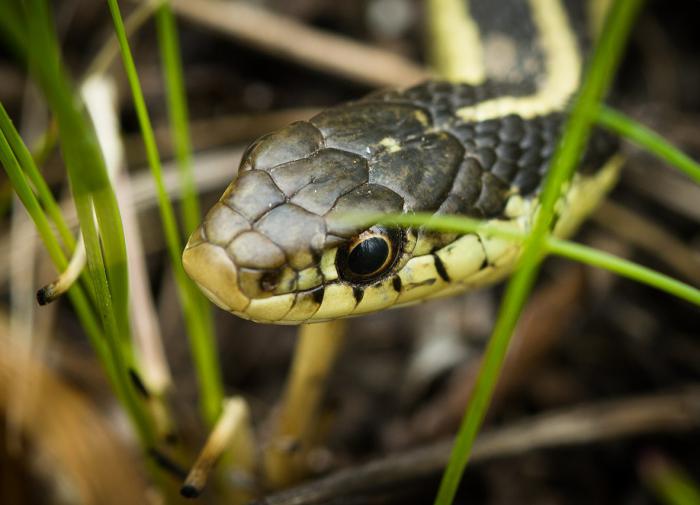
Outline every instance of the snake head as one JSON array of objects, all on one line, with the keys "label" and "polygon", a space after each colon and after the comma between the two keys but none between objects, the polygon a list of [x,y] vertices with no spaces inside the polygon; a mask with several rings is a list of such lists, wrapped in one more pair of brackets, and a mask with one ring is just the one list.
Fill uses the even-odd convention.
[{"label": "snake head", "polygon": [[[259,321],[291,324],[370,312],[393,305],[407,286],[396,273],[409,259],[416,243],[416,233],[350,223],[346,215],[359,212],[390,213],[439,208],[453,181],[442,172],[455,170],[461,164],[464,151],[457,140],[444,133],[425,133],[432,122],[426,110],[412,105],[356,102],[323,112],[307,122],[298,122],[254,142],[243,155],[237,175],[188,242],[183,258],[185,269],[212,301],[221,307],[240,316]],[[415,163],[426,168],[413,170]]]},{"label": "snake head", "polygon": [[[236,177],[190,238],[183,256],[184,267],[209,298],[225,310],[255,321],[294,324],[361,314],[457,292],[494,281],[508,273],[518,254],[518,246],[505,240],[474,234],[440,234],[421,229],[392,230],[350,221],[347,215],[365,212],[369,214],[427,212],[501,220],[521,231],[527,230],[537,202],[539,171],[548,161],[541,148],[552,144],[549,124],[559,124],[556,118],[535,119],[528,123],[514,116],[475,124],[460,122],[444,123],[442,107],[409,102],[402,97],[443,92],[452,88],[443,84],[429,84],[399,96],[391,94],[342,105],[258,139],[245,151]],[[578,182],[567,201],[574,209],[592,206],[575,204],[576,198],[594,203],[605,191],[582,190]]]},{"label": "snake head", "polygon": [[224,309],[246,318],[267,322],[297,323],[312,319],[324,319],[346,315],[349,305],[338,300],[356,301],[360,289],[338,280],[341,275],[360,284],[365,284],[394,266],[403,250],[403,233],[350,224],[343,216],[359,209],[378,212],[399,212],[405,207],[403,198],[383,185],[369,182],[369,161],[359,154],[329,146],[321,129],[309,122],[298,122],[254,142],[243,155],[237,176],[206,216],[203,223],[192,235],[182,256],[185,269],[210,299]]},{"label": "snake head", "polygon": [[409,104],[361,101],[326,110],[308,121],[294,123],[253,143],[244,154],[236,177],[189,240],[183,258],[185,269],[210,299],[225,310],[255,321],[294,324],[360,314],[412,302],[455,288],[448,271],[453,263],[476,269],[483,263],[483,249],[474,237],[444,253],[446,260],[457,254],[464,256],[461,261],[445,264],[435,252],[456,238],[413,230],[393,230],[350,222],[346,216],[360,211],[374,214],[419,211],[458,212],[470,205],[482,208],[491,201],[502,202],[508,186],[481,172],[475,158],[465,158],[465,149],[454,135],[433,129],[433,118],[425,108]]}]

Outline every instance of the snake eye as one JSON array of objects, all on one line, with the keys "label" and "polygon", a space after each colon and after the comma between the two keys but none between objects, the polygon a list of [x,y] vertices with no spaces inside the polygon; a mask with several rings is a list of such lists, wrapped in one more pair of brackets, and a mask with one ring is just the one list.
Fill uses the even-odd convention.
[{"label": "snake eye", "polygon": [[394,263],[400,243],[400,232],[378,228],[374,228],[362,233],[338,253],[338,270],[340,275],[348,280],[362,282],[371,282],[390,268]]}]

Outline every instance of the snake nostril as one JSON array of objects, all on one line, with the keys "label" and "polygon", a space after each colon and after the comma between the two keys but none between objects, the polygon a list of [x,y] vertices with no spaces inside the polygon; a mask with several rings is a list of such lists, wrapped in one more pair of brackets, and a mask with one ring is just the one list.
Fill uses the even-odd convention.
[{"label": "snake nostril", "polygon": [[260,281],[260,285],[262,290],[267,292],[271,292],[275,290],[279,284],[280,276],[280,271],[277,270],[264,273]]}]

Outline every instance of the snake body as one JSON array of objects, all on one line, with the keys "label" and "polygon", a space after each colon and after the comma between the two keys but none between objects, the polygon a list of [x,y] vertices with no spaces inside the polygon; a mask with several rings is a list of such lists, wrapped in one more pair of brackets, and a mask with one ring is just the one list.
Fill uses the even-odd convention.
[{"label": "snake body", "polygon": [[[544,78],[497,81],[486,74],[472,82],[429,81],[406,89],[377,92],[363,99],[329,109],[306,121],[298,122],[253,142],[244,155],[236,177],[190,240],[182,258],[188,273],[216,305],[245,318],[263,322],[294,324],[357,315],[452,294],[493,282],[508,274],[518,258],[520,244],[478,233],[463,235],[433,232],[420,228],[400,230],[351,223],[345,216],[355,212],[456,214],[502,222],[522,231],[528,231],[538,206],[538,195],[565,120],[565,107],[577,84],[580,64],[579,45],[564,6],[554,0],[530,0],[532,26],[524,31],[539,36],[532,61],[550,71]],[[559,201],[555,234],[569,235],[614,182],[617,171],[616,141],[600,130],[593,135],[577,173]],[[483,9],[480,27],[507,25],[502,16],[487,16],[500,2],[470,2],[473,11]],[[560,33],[558,43],[550,32]],[[500,0],[501,4],[525,4]],[[522,17],[516,9],[510,16]]]}]

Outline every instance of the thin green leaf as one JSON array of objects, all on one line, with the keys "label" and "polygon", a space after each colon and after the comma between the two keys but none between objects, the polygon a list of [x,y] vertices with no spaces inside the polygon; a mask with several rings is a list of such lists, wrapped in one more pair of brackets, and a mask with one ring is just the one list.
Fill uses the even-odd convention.
[{"label": "thin green leaf", "polygon": [[27,32],[23,29],[24,21],[21,10],[21,8],[18,3],[9,1],[0,2],[0,34],[6,41],[8,46],[18,58],[24,58],[25,54],[25,50],[24,46],[25,42],[24,35]]},{"label": "thin green leaf", "polygon": [[665,505],[700,505],[700,487],[687,472],[685,469],[660,454],[652,453],[644,458],[640,467],[641,476],[647,486],[652,490],[659,501]]},{"label": "thin green leaf", "polygon": [[682,282],[648,268],[599,250],[579,244],[550,237],[547,242],[546,248],[549,252],[591,265],[606,269],[619,275],[656,288],[689,302],[700,306],[700,290]]},{"label": "thin green leaf", "polygon": [[135,367],[133,349],[129,333],[128,296],[128,283],[125,245],[119,209],[91,123],[87,119],[78,95],[74,92],[62,66],[57,39],[47,5],[45,0],[27,0],[22,5],[27,32],[26,47],[30,70],[45,95],[59,126],[61,147],[86,248],[88,274],[94,295],[94,302],[102,322],[105,340],[109,349],[108,358],[104,366],[115,371],[113,375],[115,390],[130,416],[144,445],[151,445],[153,432],[149,417],[138,400],[129,378],[129,370]]},{"label": "thin green leaf", "polygon": [[186,235],[192,233],[199,223],[201,218],[201,213],[192,164],[192,148],[190,138],[188,114],[176,22],[170,5],[167,1],[158,10],[155,15],[160,50],[163,63],[168,102],[168,107],[172,139],[178,166],[182,191],[182,216]]},{"label": "thin green leaf", "polygon": [[553,219],[555,203],[560,196],[562,185],[571,175],[590,133],[592,117],[591,111],[597,110],[597,106],[608,87],[632,23],[641,5],[641,0],[618,0],[612,4],[604,30],[594,53],[591,66],[585,77],[578,97],[575,102],[561,141],[554,155],[541,198],[541,208],[537,215],[532,232],[526,240],[519,266],[507,287],[493,333],[489,341],[468,407],[458,432],[448,465],[443,476],[435,502],[436,505],[450,505],[454,498],[476,437],[485,416],[517,321],[537,275],[544,245]]},{"label": "thin green leaf", "polygon": [[689,177],[694,180],[696,184],[700,184],[700,164],[695,161],[656,133],[634,121],[618,111],[601,104],[598,110],[597,122],[601,125],[628,138],[666,162],[682,171]]},{"label": "thin green leaf", "polygon": [[[575,261],[605,269],[618,275],[655,288],[692,303],[700,306],[700,289],[694,287],[646,267],[608,253],[578,243],[547,236],[544,243],[543,251],[561,256]],[[495,222],[482,221],[460,216],[437,216],[426,213],[415,213],[417,214],[363,215],[358,216],[352,221],[375,223],[393,226],[422,226],[436,231],[487,234],[519,242],[525,242],[527,235]]]},{"label": "thin green leaf", "polygon": [[72,252],[75,247],[75,240],[62,214],[59,206],[35,163],[34,159],[24,143],[16,129],[12,126],[12,122],[4,107],[0,103],[0,127],[5,133],[11,148],[17,157],[20,164],[25,170],[35,189],[39,200],[52,220],[69,252]]},{"label": "thin green leaf", "polygon": [[[13,124],[9,123],[0,125],[0,162],[3,166],[14,189],[33,221],[51,259],[58,271],[62,271],[67,266],[67,260],[51,229],[48,219],[31,189],[25,173],[6,138],[16,133],[7,130],[14,130]],[[100,360],[107,365],[107,374],[112,384],[117,385],[116,371],[109,358],[109,350],[98,322],[84,289],[77,283],[70,289],[68,293],[80,320]]]},{"label": "thin green leaf", "polygon": [[223,399],[223,388],[211,319],[206,310],[202,310],[201,295],[195,285],[186,275],[181,260],[182,246],[173,208],[164,185],[161,162],[153,131],[121,15],[117,0],[107,0],[120,48],[122,59],[130,86],[151,172],[155,182],[158,203],[168,251],[174,271],[180,302],[182,304],[199,382],[201,408],[204,419],[211,425],[215,422],[220,412]]}]

